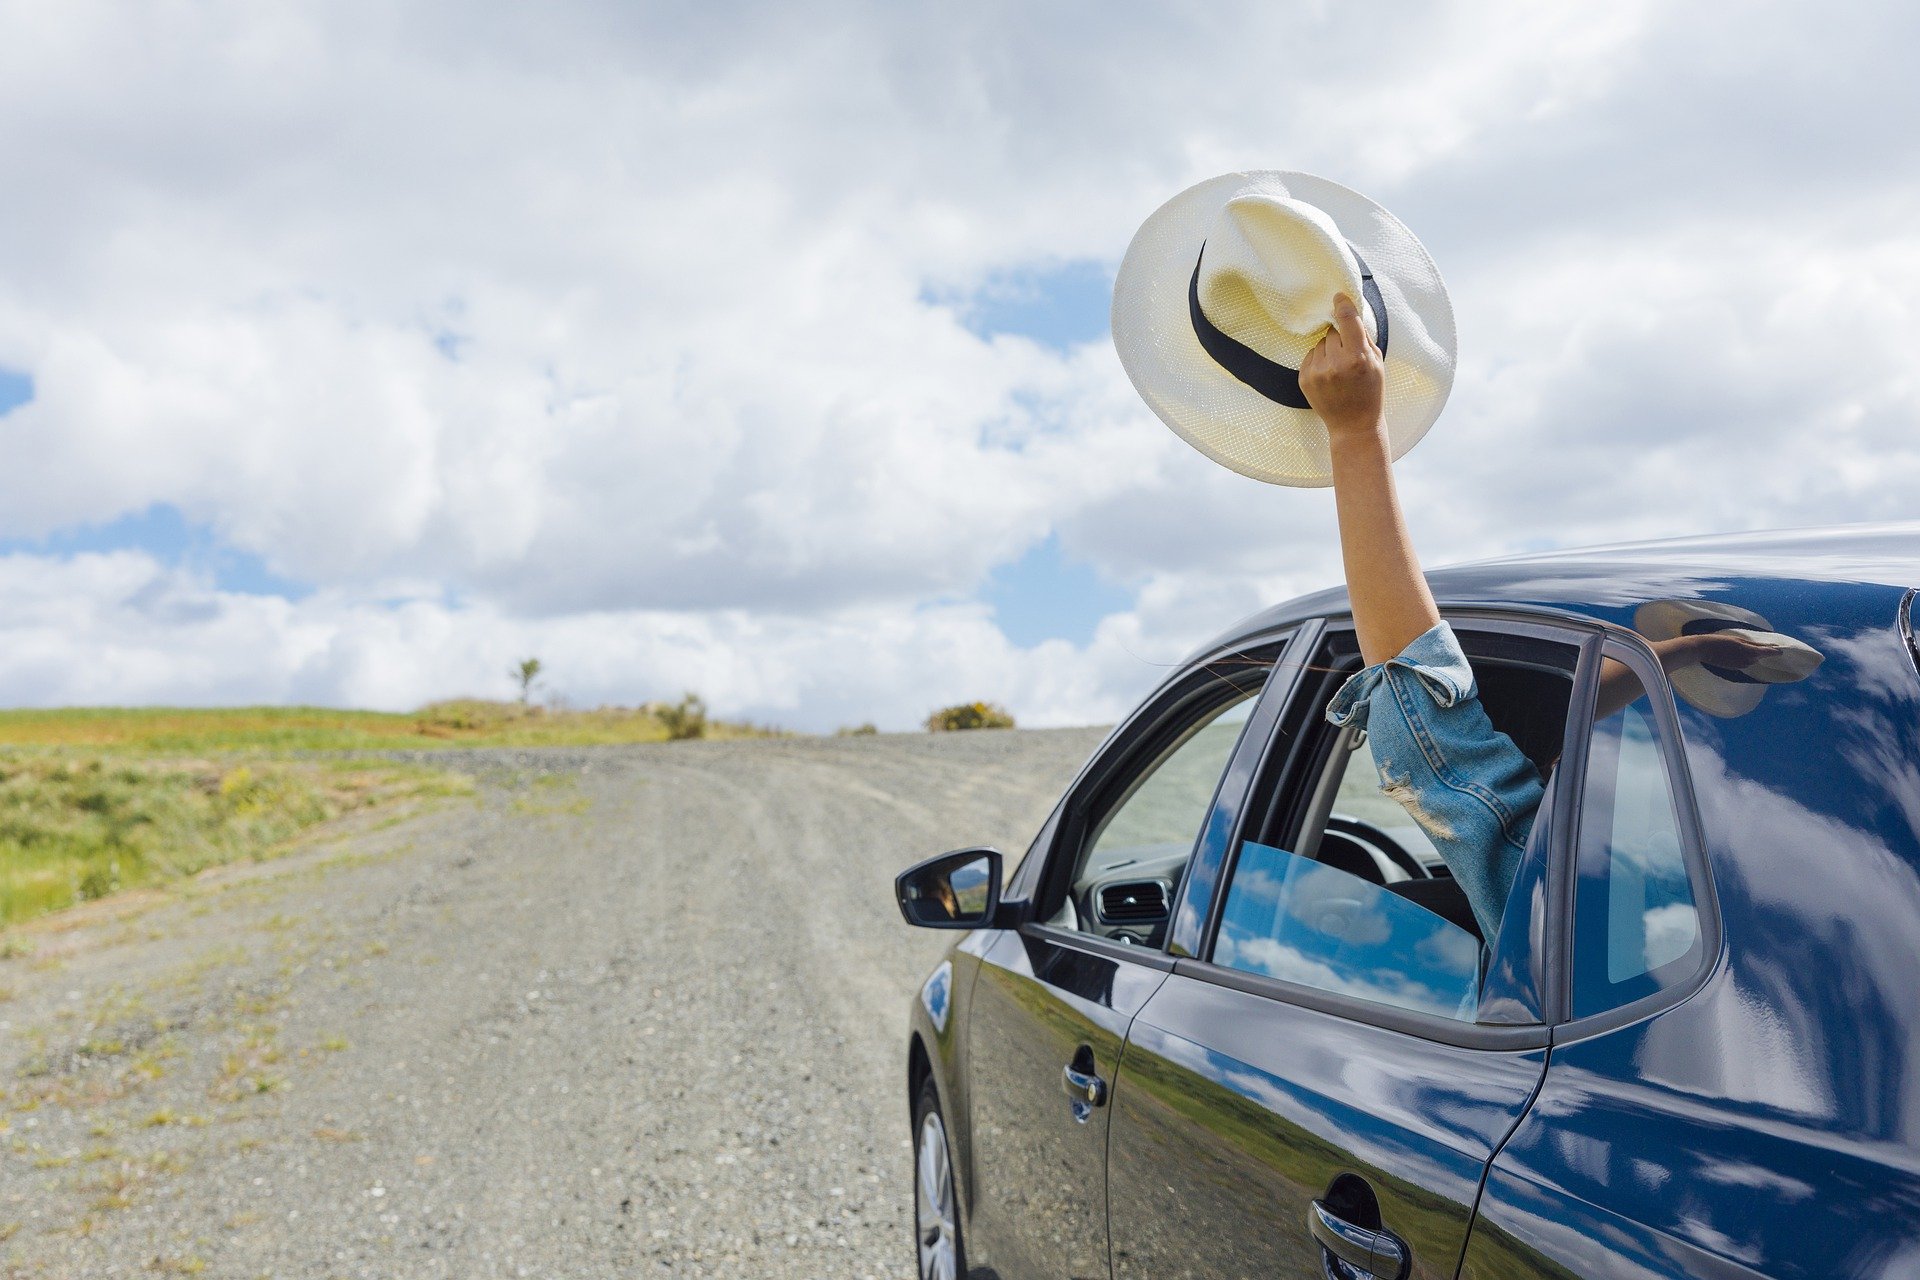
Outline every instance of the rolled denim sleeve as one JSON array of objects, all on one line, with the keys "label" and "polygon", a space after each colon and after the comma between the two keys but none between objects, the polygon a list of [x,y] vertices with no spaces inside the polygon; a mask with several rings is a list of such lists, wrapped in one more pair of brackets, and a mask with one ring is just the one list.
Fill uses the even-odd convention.
[{"label": "rolled denim sleeve", "polygon": [[1335,726],[1352,724],[1364,729],[1385,793],[1401,804],[1432,841],[1467,896],[1486,940],[1494,939],[1544,790],[1538,770],[1510,739],[1493,727],[1478,699],[1472,669],[1448,623],[1442,622],[1409,643],[1399,655],[1352,675],[1332,698],[1325,715]]}]

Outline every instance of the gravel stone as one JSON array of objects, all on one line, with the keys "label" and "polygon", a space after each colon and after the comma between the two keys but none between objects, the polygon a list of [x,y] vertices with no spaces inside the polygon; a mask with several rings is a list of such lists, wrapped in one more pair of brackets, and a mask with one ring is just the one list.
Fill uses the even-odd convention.
[{"label": "gravel stone", "polygon": [[890,899],[893,874],[930,853],[981,842],[1019,855],[1102,732],[1061,730],[421,753],[476,777],[478,794],[392,823],[364,823],[269,863],[214,872],[171,890],[106,901],[20,931],[29,948],[0,962],[0,1254],[4,1276],[433,1277],[911,1277],[911,1193],[904,1046],[909,1000],[951,936],[904,927]]}]

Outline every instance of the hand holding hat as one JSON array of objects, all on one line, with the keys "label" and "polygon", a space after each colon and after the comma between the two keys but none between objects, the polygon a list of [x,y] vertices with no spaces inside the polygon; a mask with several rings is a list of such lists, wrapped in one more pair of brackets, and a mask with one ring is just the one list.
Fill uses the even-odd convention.
[{"label": "hand holding hat", "polygon": [[1384,360],[1380,351],[1362,324],[1359,310],[1352,298],[1342,292],[1333,302],[1333,326],[1302,362],[1298,377],[1303,394],[1335,440],[1350,434],[1378,432],[1382,426]]},{"label": "hand holding hat", "polygon": [[[1255,479],[1289,486],[1326,486],[1332,479],[1329,434],[1311,396],[1321,396],[1334,413],[1345,376],[1324,384],[1309,376],[1308,361],[1331,361],[1325,373],[1358,373],[1349,364],[1369,345],[1378,361],[1379,413],[1390,457],[1399,458],[1419,440],[1436,419],[1451,389],[1455,359],[1454,320],[1443,281],[1423,246],[1395,216],[1364,196],[1321,178],[1297,172],[1257,171],[1230,174],[1201,183],[1167,201],[1137,232],[1120,266],[1114,289],[1111,332],[1123,366],[1144,400],[1175,432],[1213,460]],[[1341,295],[1352,305],[1344,326],[1334,307]]]}]

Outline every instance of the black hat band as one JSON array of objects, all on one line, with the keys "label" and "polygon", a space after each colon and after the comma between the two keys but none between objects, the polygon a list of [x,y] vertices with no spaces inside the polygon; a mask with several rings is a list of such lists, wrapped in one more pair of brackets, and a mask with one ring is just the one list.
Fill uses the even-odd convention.
[{"label": "black hat band", "polygon": [[[1193,330],[1206,353],[1232,376],[1266,398],[1284,406],[1297,409],[1312,408],[1299,387],[1299,371],[1268,359],[1219,329],[1205,316],[1199,301],[1198,282],[1205,246],[1204,241],[1189,284],[1189,306]],[[1349,244],[1362,275],[1362,294],[1375,319],[1375,343],[1384,356],[1388,343],[1388,322],[1385,304],[1373,276],[1361,255]]]}]

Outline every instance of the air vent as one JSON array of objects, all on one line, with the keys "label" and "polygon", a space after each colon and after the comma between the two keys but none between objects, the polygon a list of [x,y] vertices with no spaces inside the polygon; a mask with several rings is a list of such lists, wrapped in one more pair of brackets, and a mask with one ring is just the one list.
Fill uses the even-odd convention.
[{"label": "air vent", "polygon": [[1103,886],[1099,892],[1099,911],[1103,921],[1112,924],[1145,923],[1156,922],[1167,918],[1168,892],[1164,882],[1148,880],[1116,883]]}]

